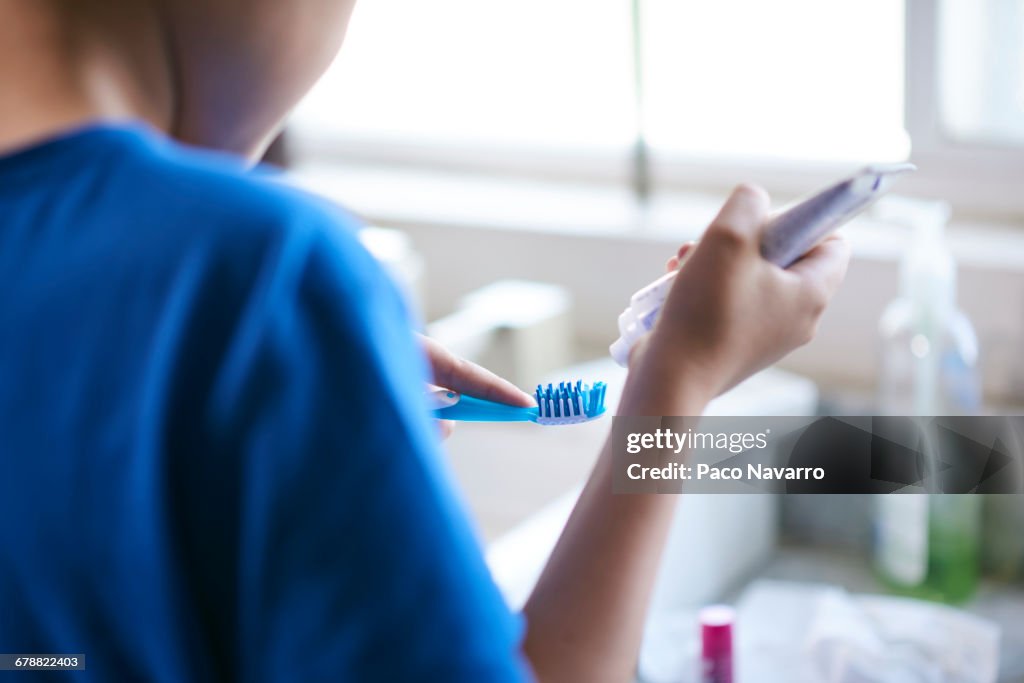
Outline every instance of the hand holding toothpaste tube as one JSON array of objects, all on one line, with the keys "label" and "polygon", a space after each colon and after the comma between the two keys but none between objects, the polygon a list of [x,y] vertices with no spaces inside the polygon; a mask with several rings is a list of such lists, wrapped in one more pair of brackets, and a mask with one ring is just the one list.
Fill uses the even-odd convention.
[{"label": "hand holding toothpaste tube", "polygon": [[[758,284],[758,271],[763,274],[782,268],[791,272],[789,289],[801,289],[803,294],[789,298],[803,300],[803,316],[762,321],[768,348],[775,342],[778,347],[774,353],[769,352],[746,369],[755,371],[775,360],[813,336],[817,318],[845,270],[845,250],[825,240],[834,230],[870,206],[890,189],[896,177],[916,169],[912,164],[872,165],[773,216],[767,216],[767,197],[760,189],[743,185],[735,191],[708,230],[702,242],[712,242],[718,246],[705,247],[687,243],[668,263],[669,273],[636,293],[618,321],[620,338],[609,348],[613,358],[623,366],[628,364],[635,345],[654,329],[669,298],[678,299],[688,296],[690,300],[721,295],[714,279],[735,265],[735,258],[713,265],[728,251],[748,260],[755,273],[737,273],[737,279],[747,278],[746,287]],[[681,263],[692,253],[709,253],[705,264],[694,268],[705,276],[678,278]],[[719,386],[712,383],[715,393],[725,390],[746,376],[742,372]],[[692,279],[689,296],[676,293],[681,287],[678,279]],[[828,266],[829,255],[834,261],[842,250],[842,269]],[[772,337],[773,332],[781,334],[786,329],[793,335],[787,347],[782,336]],[[757,292],[751,291],[749,301],[757,303]],[[767,278],[762,285],[779,284]],[[775,290],[772,299],[785,292]],[[759,255],[764,263],[754,263]]]},{"label": "hand holding toothpaste tube", "polygon": [[683,248],[676,259],[684,259],[678,270],[665,277],[673,279],[650,334],[642,337],[631,352],[630,370],[684,378],[688,384],[699,386],[709,399],[811,340],[821,315],[844,276],[849,255],[845,241],[834,236],[826,239],[785,270],[763,258],[760,246],[768,219],[769,199],[762,189],[745,185],[735,189],[697,246]]}]

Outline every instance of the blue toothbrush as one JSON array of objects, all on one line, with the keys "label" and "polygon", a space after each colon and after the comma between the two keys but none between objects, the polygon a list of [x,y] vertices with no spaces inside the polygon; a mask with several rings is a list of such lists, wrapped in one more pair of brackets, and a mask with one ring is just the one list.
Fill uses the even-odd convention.
[{"label": "blue toothbrush", "polygon": [[584,423],[599,418],[606,411],[604,403],[606,388],[605,382],[598,382],[591,386],[578,381],[574,384],[563,382],[556,386],[550,383],[545,387],[538,385],[535,394],[538,407],[521,407],[507,405],[465,395],[450,390],[440,389],[430,394],[435,416],[441,419],[464,421],[493,422],[531,421],[546,426]]}]

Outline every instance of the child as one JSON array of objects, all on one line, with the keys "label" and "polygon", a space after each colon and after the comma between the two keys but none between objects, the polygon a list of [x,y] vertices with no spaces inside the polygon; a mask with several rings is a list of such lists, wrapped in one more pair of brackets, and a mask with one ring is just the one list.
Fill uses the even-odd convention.
[{"label": "child", "polygon": [[[646,604],[676,497],[611,495],[609,447],[604,452],[522,618],[508,613],[439,467],[435,433],[421,398],[430,360],[441,384],[523,404],[529,399],[506,383],[413,337],[395,289],[356,241],[351,217],[245,170],[339,47],[352,0],[0,0],[0,605],[0,653],[85,653],[86,680],[397,681],[626,681],[632,675]],[[818,317],[843,275],[847,256],[842,241],[830,240],[785,272],[760,259],[756,243],[769,203],[762,191],[744,186],[733,193],[681,270],[657,328],[634,351],[619,415],[695,415],[717,394],[811,338]]]}]

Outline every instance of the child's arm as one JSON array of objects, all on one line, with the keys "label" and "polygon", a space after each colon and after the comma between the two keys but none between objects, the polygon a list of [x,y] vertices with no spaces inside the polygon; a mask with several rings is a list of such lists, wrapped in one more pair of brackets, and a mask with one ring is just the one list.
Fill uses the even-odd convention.
[{"label": "child's arm", "polygon": [[[635,347],[618,415],[657,416],[691,416],[700,415],[711,398],[811,339],[822,311],[843,278],[848,258],[847,246],[836,238],[824,243],[786,271],[760,258],[759,233],[767,215],[768,199],[758,188],[741,187],[734,192],[697,247],[690,250],[653,333]],[[540,681],[632,681],[647,605],[677,498],[671,495],[612,495],[613,458],[610,443],[604,447],[590,479],[524,611],[529,624],[524,650]]]}]

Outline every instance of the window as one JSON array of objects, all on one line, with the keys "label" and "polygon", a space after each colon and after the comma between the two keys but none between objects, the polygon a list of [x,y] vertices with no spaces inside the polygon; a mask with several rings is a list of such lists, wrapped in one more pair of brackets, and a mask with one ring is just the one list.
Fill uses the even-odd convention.
[{"label": "window", "polygon": [[339,59],[298,112],[300,125],[314,125],[329,133],[364,136],[399,143],[443,142],[460,145],[526,146],[571,149],[628,146],[633,134],[632,79],[628,4],[617,0],[520,0],[500,3],[475,0],[370,0],[358,3]]},{"label": "window", "polygon": [[[1021,0],[907,0],[907,43],[906,122],[912,139],[913,158],[922,169],[908,185],[921,188],[924,194],[950,200],[958,212],[1024,216],[1024,198],[1018,190],[1024,174],[1024,149],[1015,140],[1020,130],[1020,99],[1013,93],[1021,93],[1021,43],[1008,41],[1005,34],[1020,32]],[[1017,25],[1002,27],[1001,22]]]},{"label": "window", "polygon": [[710,3],[674,0],[646,0],[643,6],[644,79],[649,137],[653,148],[694,156],[770,157],[822,161],[882,161],[906,159],[910,145],[903,126],[903,7],[897,0],[859,0],[851,3],[832,0],[716,0]]},{"label": "window", "polygon": [[1014,188],[1024,169],[1024,0],[597,0],[521,0],[512,4],[465,0],[363,0],[357,7],[341,57],[298,111],[293,122],[300,152],[374,161],[623,181],[637,171],[628,163],[643,138],[656,184],[721,188],[741,178],[757,180],[776,192],[802,191],[820,184],[822,176],[863,162],[914,159],[922,171],[903,185],[912,192],[950,199],[958,209],[1024,214],[1024,199]]},{"label": "window", "polygon": [[971,143],[1024,146],[1024,0],[944,0],[939,17],[940,35],[941,109],[946,133],[954,140]]}]

